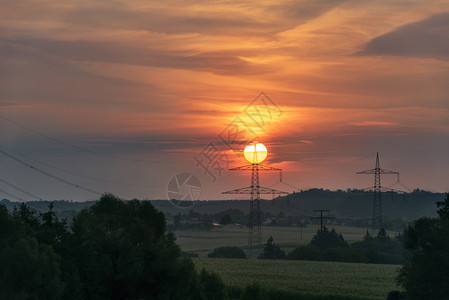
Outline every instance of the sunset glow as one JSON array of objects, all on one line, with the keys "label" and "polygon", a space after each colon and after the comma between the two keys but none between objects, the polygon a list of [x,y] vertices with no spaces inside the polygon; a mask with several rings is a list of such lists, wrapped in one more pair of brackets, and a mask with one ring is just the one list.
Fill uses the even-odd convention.
[{"label": "sunset glow", "polygon": [[[376,152],[380,153],[383,167],[400,171],[402,183],[412,190],[417,187],[440,192],[448,190],[449,150],[449,51],[449,2],[440,0],[410,1],[216,1],[37,1],[5,1],[0,13],[0,117],[0,146],[29,163],[39,165],[51,174],[101,191],[109,191],[128,198],[164,198],[166,184],[176,173],[189,172],[201,179],[204,199],[220,199],[222,191],[236,185],[241,175],[227,176],[227,168],[244,160],[240,150],[251,140],[261,140],[271,150],[266,162],[284,169],[285,180],[304,189],[316,187],[334,189],[363,188],[371,184],[370,179],[355,176],[355,172],[373,166]],[[0,156],[1,171],[19,186],[28,186],[31,191],[46,199],[92,199],[94,195],[55,183],[52,190],[43,187],[54,184],[50,178],[44,178],[5,156]],[[235,120],[245,129],[241,137],[231,143],[223,142]],[[261,103],[251,103],[263,90],[269,98],[269,110]],[[212,142],[216,156],[209,155]]]},{"label": "sunset glow", "polygon": [[247,145],[244,150],[244,155],[245,157],[250,163],[255,164],[262,163],[260,162],[264,161],[267,156],[267,149],[264,144],[260,143],[252,143],[248,145]]}]

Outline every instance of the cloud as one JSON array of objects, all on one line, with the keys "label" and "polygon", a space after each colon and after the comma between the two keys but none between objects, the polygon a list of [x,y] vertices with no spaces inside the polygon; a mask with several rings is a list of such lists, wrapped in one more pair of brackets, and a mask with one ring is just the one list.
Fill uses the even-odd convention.
[{"label": "cloud", "polygon": [[399,126],[402,124],[391,122],[373,121],[363,121],[361,122],[356,122],[352,123],[352,125],[363,126]]},{"label": "cloud", "polygon": [[399,56],[420,57],[433,58],[445,60],[449,60],[449,13],[441,13],[430,17],[422,21],[407,24],[398,28],[393,31],[375,38],[368,43],[365,47],[358,55],[386,55]]},{"label": "cloud", "polygon": [[225,75],[235,74],[237,72],[242,75],[247,74],[262,74],[273,70],[273,67],[251,63],[241,58],[242,55],[253,55],[254,51],[249,50],[233,51],[206,51],[198,53],[192,53],[192,51],[170,50],[165,50],[150,48],[142,45],[134,44],[125,44],[113,41],[75,41],[53,40],[42,38],[25,38],[23,37],[14,41],[14,43],[24,45],[28,47],[36,49],[64,60],[77,61],[103,62],[167,68],[192,70],[208,72]]}]

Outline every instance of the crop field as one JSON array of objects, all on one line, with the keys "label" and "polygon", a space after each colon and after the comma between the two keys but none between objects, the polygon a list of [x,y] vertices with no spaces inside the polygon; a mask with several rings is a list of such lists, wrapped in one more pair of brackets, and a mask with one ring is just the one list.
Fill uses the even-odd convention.
[{"label": "crop field", "polygon": [[[210,231],[176,231],[177,242],[184,251],[192,251],[197,253],[201,256],[205,256],[217,247],[228,246],[237,246],[246,250],[248,242],[248,229],[244,226],[240,228],[233,228],[225,227],[214,229]],[[302,240],[301,237],[301,229],[298,227],[271,227],[266,226],[262,227],[262,242],[265,243],[271,235],[276,243],[280,245],[283,250],[287,253],[297,246],[308,244],[317,232],[319,225],[310,225],[307,227],[302,228]],[[363,228],[340,226],[329,226],[329,229],[335,228],[337,232],[342,233],[346,241],[351,242],[362,240],[367,230]],[[392,237],[394,237],[395,232],[387,232]]]},{"label": "crop field", "polygon": [[264,288],[272,293],[282,295],[282,293],[294,298],[311,299],[385,299],[389,291],[400,289],[393,283],[398,266],[392,265],[383,265],[325,262],[299,261],[271,260],[195,258],[193,260],[197,268],[215,272],[222,278],[226,286],[243,289],[248,284],[258,282]]}]

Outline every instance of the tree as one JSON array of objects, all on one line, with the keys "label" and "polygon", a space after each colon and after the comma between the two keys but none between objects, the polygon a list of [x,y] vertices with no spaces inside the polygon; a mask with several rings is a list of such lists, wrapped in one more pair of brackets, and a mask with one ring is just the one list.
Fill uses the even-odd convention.
[{"label": "tree", "polygon": [[341,233],[336,233],[335,228],[330,231],[325,226],[323,230],[318,230],[317,234],[312,238],[311,243],[313,245],[317,247],[322,250],[324,250],[328,248],[347,248],[348,244],[344,239]]},{"label": "tree", "polygon": [[104,194],[96,204],[80,212],[76,217],[73,224],[73,237],[71,241],[71,256],[80,276],[84,297],[92,299],[118,299],[129,298],[156,299],[160,298],[169,299],[184,298],[196,288],[196,273],[193,263],[190,259],[181,257],[181,250],[175,242],[174,234],[165,234],[165,219],[163,214],[155,209],[149,201],[132,200],[125,203],[113,195]]},{"label": "tree", "polygon": [[263,251],[259,257],[261,259],[285,259],[286,255],[284,251],[280,249],[280,247],[278,244],[274,243],[274,239],[270,236],[265,245]]},{"label": "tree", "polygon": [[204,299],[211,300],[221,300],[225,299],[225,286],[221,278],[217,274],[207,271],[203,268],[199,275],[200,283],[201,293]]},{"label": "tree", "polygon": [[229,214],[225,214],[221,219],[219,223],[223,225],[232,224],[233,222],[231,216]]},{"label": "tree", "polygon": [[[64,285],[60,278],[60,257],[53,251],[52,247],[38,242],[34,235],[34,231],[30,230],[25,223],[15,216],[10,216],[5,206],[0,204],[0,299],[58,299],[62,297],[64,290]],[[34,215],[27,212],[24,206],[23,208],[24,215],[27,220],[34,224]]]},{"label": "tree", "polygon": [[405,246],[413,252],[413,256],[409,262],[402,266],[396,279],[399,284],[406,290],[407,297],[411,299],[446,299],[449,294],[449,272],[447,271],[449,268],[449,193],[443,201],[437,202],[438,212],[438,218],[422,218],[416,221],[405,230],[403,238]]}]

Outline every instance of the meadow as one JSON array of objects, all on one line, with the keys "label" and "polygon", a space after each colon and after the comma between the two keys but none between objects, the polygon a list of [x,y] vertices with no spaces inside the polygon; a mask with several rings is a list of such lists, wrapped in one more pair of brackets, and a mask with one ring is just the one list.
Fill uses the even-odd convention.
[{"label": "meadow", "polygon": [[[218,247],[227,246],[236,246],[246,250],[248,243],[248,230],[244,225],[240,228],[225,227],[214,229],[210,231],[176,231],[177,243],[181,246],[182,250],[195,252],[204,257],[214,249]],[[309,243],[319,228],[319,225],[310,225],[302,228],[302,240],[301,237],[301,228],[297,227],[284,227],[262,226],[262,243],[266,242],[271,234],[274,239],[275,243],[279,244],[283,250],[287,253],[294,249],[297,245],[305,245]],[[334,226],[330,225],[329,228],[334,228],[337,232],[342,234],[349,243],[362,240],[366,232],[366,228],[362,228],[343,226]],[[388,233],[392,238],[397,233],[388,231]]]},{"label": "meadow", "polygon": [[209,271],[216,272],[223,280],[229,291],[236,291],[236,294],[241,293],[245,286],[254,282],[258,282],[270,299],[386,299],[388,292],[399,289],[394,282],[394,277],[399,266],[391,265],[383,265],[325,262],[299,261],[271,260],[239,259],[195,258],[193,260],[198,270],[204,268]]}]

